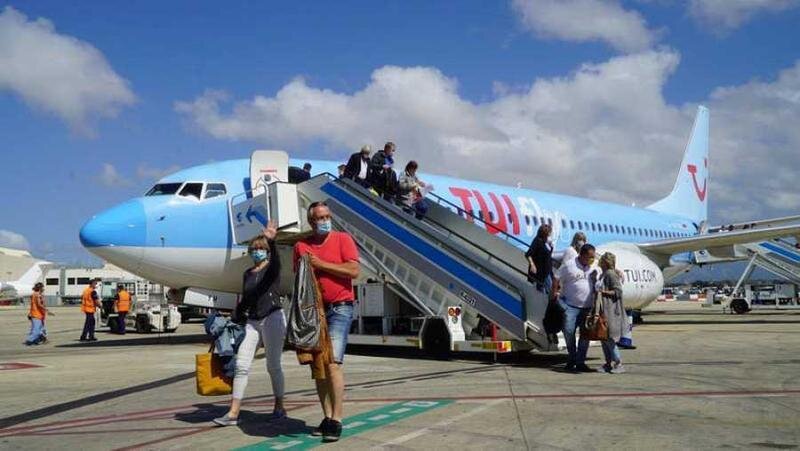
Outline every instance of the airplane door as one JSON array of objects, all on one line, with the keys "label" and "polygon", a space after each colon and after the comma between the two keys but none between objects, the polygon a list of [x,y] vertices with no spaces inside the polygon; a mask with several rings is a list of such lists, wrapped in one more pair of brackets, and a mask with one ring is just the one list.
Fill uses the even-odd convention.
[{"label": "airplane door", "polygon": [[257,150],[252,152],[250,164],[250,178],[251,182],[252,196],[255,196],[266,191],[266,185],[275,181],[288,182],[288,169],[289,159],[288,155],[285,151],[275,150]]}]

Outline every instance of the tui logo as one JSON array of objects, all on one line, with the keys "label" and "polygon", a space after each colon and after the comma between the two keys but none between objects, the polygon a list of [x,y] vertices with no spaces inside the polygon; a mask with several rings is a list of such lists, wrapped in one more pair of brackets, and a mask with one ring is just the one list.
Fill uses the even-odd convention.
[{"label": "tui logo", "polygon": [[[701,189],[698,183],[696,173],[697,175],[697,166],[691,164],[687,164],[687,169],[691,176],[695,191],[700,201],[703,202],[705,199],[707,191],[707,175],[703,180],[703,185]],[[707,159],[704,159],[704,167],[707,168]]]}]

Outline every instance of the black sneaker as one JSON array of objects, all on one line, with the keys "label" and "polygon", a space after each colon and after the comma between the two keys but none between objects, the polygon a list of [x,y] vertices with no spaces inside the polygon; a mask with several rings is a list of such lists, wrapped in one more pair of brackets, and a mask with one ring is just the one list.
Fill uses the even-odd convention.
[{"label": "black sneaker", "polygon": [[318,426],[312,429],[311,434],[313,436],[322,436],[329,426],[329,421],[333,421],[329,418],[325,417]]},{"label": "black sneaker", "polygon": [[593,369],[585,364],[580,364],[576,365],[575,370],[578,372],[585,372],[587,373],[592,372],[592,373],[597,371]]},{"label": "black sneaker", "polygon": [[342,423],[333,419],[329,420],[327,430],[323,431],[323,442],[334,442],[338,441],[341,435],[342,431]]}]

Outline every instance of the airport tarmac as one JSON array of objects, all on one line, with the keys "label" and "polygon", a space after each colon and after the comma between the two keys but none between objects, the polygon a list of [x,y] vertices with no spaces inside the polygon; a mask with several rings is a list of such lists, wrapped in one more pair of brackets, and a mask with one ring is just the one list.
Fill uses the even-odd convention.
[{"label": "airport tarmac", "polygon": [[[434,361],[383,349],[347,354],[345,368],[347,384],[346,431],[340,442],[323,446],[333,449],[690,449],[712,448],[787,449],[800,447],[800,313],[760,311],[741,316],[674,302],[664,306],[656,304],[635,332],[636,350],[622,351],[628,374],[569,374],[559,371],[565,361],[563,355],[529,355],[516,362],[500,363],[463,357],[448,361]],[[225,413],[228,397],[202,397],[194,394],[194,354],[207,351],[200,323],[183,324],[175,334],[113,336],[100,328],[98,343],[78,343],[83,317],[76,307],[60,307],[48,321],[50,344],[27,348],[21,344],[28,326],[23,308],[0,308],[0,449],[232,449],[256,445],[255,449],[296,449],[320,446],[320,440],[307,437],[307,429],[322,420],[308,369],[297,365],[293,352],[283,354],[289,419],[268,423],[272,400],[263,358],[254,365],[239,427],[215,428],[208,421]],[[598,346],[590,349],[591,366],[600,366],[602,354]]]}]

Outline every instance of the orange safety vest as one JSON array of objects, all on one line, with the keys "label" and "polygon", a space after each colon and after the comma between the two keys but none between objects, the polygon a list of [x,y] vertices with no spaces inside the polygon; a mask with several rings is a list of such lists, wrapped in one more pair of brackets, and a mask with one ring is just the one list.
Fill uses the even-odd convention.
[{"label": "orange safety vest", "polygon": [[118,292],[118,299],[116,305],[117,312],[122,312],[126,313],[130,310],[131,300],[131,295],[127,291],[123,290],[123,291]]},{"label": "orange safety vest", "polygon": [[30,317],[39,319],[44,320],[46,315],[46,310],[41,306],[40,306],[37,298],[41,296],[37,292],[31,295],[30,313],[29,311]]},{"label": "orange safety vest", "polygon": [[96,309],[95,301],[92,298],[92,294],[94,290],[91,286],[87,286],[84,290],[81,297],[81,311],[85,313],[95,313]]}]

